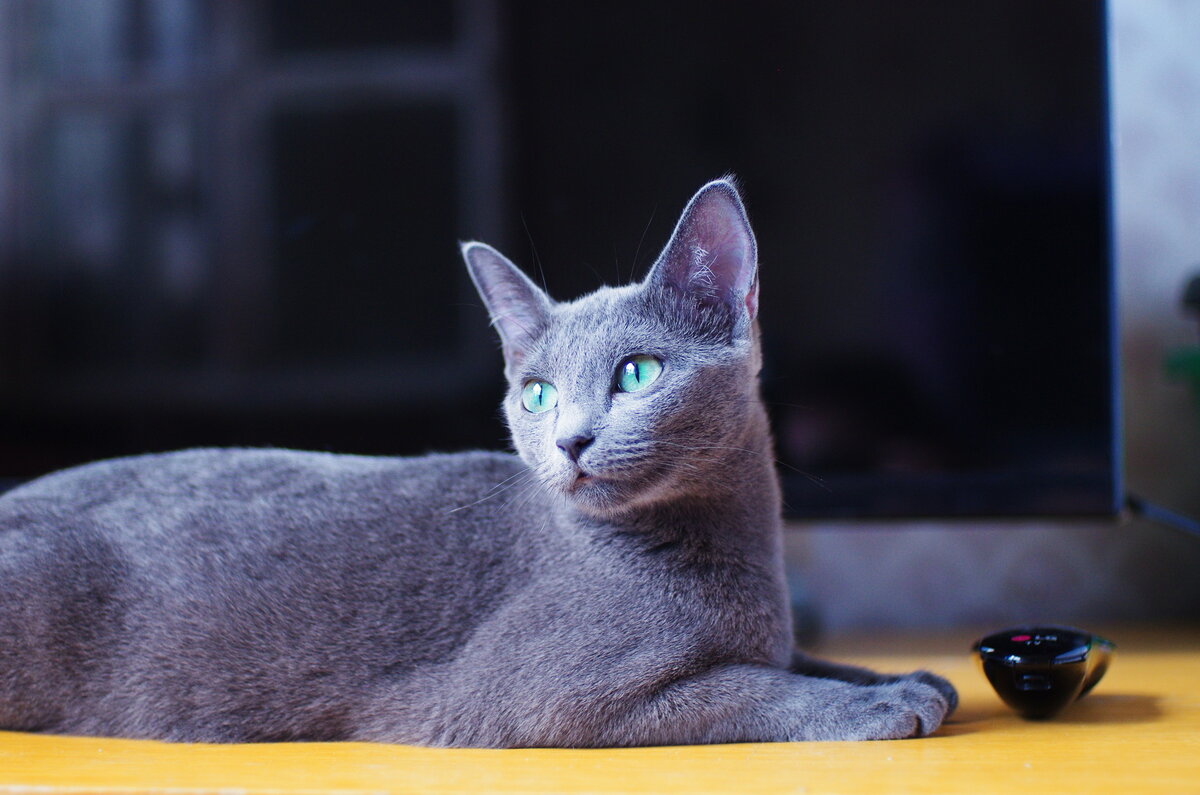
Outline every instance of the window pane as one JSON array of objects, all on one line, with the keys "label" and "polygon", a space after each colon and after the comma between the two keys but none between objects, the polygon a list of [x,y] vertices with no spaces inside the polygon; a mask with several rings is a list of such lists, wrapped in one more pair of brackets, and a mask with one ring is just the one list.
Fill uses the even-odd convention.
[{"label": "window pane", "polygon": [[41,329],[36,335],[43,366],[94,368],[119,363],[122,367],[195,361],[202,355],[199,320],[208,261],[193,160],[193,115],[180,108],[163,108],[148,117],[80,111],[60,113],[50,122],[37,159],[38,210],[27,266],[40,303]]},{"label": "window pane", "polygon": [[199,0],[156,0],[144,6],[146,14],[144,32],[146,43],[145,52],[148,65],[158,75],[177,77],[192,71],[204,61],[206,38],[208,30],[204,7]]},{"label": "window pane", "polygon": [[122,77],[130,71],[130,43],[133,23],[130,0],[46,0],[37,6],[38,72],[49,77],[104,81]]},{"label": "window pane", "polygon": [[38,240],[60,269],[100,272],[113,266],[118,258],[121,230],[125,220],[127,188],[123,151],[129,141],[129,125],[120,118],[98,113],[78,112],[62,114],[52,122],[43,141],[42,175],[37,184],[41,186],[43,211],[38,217],[39,229]]}]

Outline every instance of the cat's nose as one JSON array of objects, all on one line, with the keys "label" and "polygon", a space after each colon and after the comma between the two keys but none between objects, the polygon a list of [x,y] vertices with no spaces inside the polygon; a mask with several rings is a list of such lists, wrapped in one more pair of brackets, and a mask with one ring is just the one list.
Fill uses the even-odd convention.
[{"label": "cat's nose", "polygon": [[557,440],[556,445],[573,462],[578,462],[578,459],[584,449],[594,441],[594,437],[590,435],[578,434],[569,437],[565,437]]}]

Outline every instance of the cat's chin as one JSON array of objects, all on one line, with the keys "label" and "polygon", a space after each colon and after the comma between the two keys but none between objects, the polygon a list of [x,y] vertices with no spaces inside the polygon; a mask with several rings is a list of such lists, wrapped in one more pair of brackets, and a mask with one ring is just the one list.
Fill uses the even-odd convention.
[{"label": "cat's chin", "polygon": [[629,467],[617,470],[578,464],[569,465],[564,461],[552,467],[544,465],[536,469],[541,484],[550,493],[555,495],[565,503],[581,513],[599,518],[613,517],[646,507],[672,495],[673,481],[669,473],[649,467]]},{"label": "cat's chin", "polygon": [[617,499],[619,488],[614,482],[594,474],[580,472],[572,476],[562,487],[562,491],[569,500],[580,505],[598,505],[609,504]]},{"label": "cat's chin", "polygon": [[645,484],[640,488],[632,483],[598,474],[578,473],[560,489],[563,495],[572,506],[583,513],[598,517],[606,517],[615,516],[644,506],[655,501],[654,496],[659,489],[645,489]]},{"label": "cat's chin", "polygon": [[585,473],[577,470],[570,473],[563,473],[557,477],[543,480],[544,485],[551,491],[558,494],[571,506],[584,513],[595,515],[608,515],[621,510],[624,489],[616,481],[591,473]]}]

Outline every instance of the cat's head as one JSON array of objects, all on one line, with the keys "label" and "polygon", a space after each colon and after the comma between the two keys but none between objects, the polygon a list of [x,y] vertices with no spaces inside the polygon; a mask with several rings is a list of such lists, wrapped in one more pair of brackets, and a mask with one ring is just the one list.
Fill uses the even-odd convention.
[{"label": "cat's head", "polygon": [[502,340],[509,388],[503,406],[517,451],[545,486],[588,514],[605,516],[706,488],[744,451],[748,429],[760,407],[756,380],[760,364],[757,328],[758,287],[756,243],[735,185],[726,178],[706,184],[688,203],[665,249],[642,282],[615,288],[605,287],[570,303],[555,302],[497,250],[476,241],[462,245],[463,256]]}]

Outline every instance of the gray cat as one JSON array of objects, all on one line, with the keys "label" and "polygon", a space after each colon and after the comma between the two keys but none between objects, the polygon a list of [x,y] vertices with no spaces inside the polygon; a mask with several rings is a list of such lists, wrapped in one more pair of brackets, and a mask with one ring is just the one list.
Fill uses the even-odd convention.
[{"label": "gray cat", "polygon": [[509,388],[503,405],[519,456],[478,452],[407,459],[348,456],[278,450],[197,450],[100,462],[47,476],[0,497],[0,729],[190,741],[364,740],[443,746],[622,746],[720,742],[903,738],[929,734],[956,705],[954,687],[929,672],[893,677],[815,660],[793,650],[781,555],[781,505],[766,414],[759,398],[758,284],[755,241],[734,184],[721,179],[704,186],[688,204],[668,244],[644,282],[597,291],[571,303],[555,303],[494,248],[469,242],[461,250],[502,340]]}]

